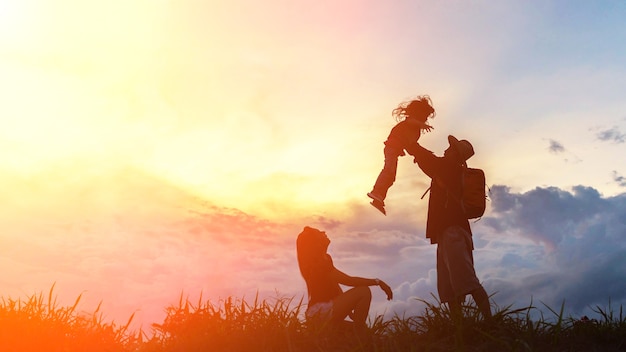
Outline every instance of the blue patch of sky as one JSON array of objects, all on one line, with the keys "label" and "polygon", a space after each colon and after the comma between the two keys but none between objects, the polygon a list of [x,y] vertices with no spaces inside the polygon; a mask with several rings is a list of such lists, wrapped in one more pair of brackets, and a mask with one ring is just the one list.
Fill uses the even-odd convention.
[{"label": "blue patch of sky", "polygon": [[511,46],[512,50],[505,61],[501,62],[500,70],[506,72],[509,77],[513,74],[519,75],[549,73],[567,66],[601,67],[605,68],[613,66],[625,67],[626,58],[626,1],[568,1],[562,0],[549,3],[530,3],[532,7],[527,10],[527,26],[521,34],[511,39],[518,42]]}]

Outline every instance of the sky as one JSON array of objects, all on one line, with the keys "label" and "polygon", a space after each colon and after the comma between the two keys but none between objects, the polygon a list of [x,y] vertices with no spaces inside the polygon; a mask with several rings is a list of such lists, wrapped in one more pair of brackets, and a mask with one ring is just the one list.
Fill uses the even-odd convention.
[{"label": "sky", "polygon": [[295,238],[305,225],[325,230],[332,241],[329,251],[339,269],[351,275],[383,279],[394,289],[394,300],[386,302],[383,292],[374,288],[371,315],[420,315],[425,301],[436,302],[435,247],[425,240],[426,200],[420,198],[430,182],[408,156],[400,160],[397,178],[387,197],[387,217],[370,207],[367,196],[383,164],[383,143],[395,122],[390,111],[403,101],[424,93],[431,96],[437,115],[431,122],[435,130],[420,137],[420,144],[441,156],[450,134],[473,143],[476,153],[468,165],[485,170],[490,191],[487,213],[473,225],[476,273],[497,306],[564,308],[571,316],[593,315],[594,308],[626,304],[626,160],[623,156],[626,138],[626,3],[619,1],[352,1],[153,0],[90,2],[75,0],[0,0],[0,229],[0,296],[15,299],[52,291],[61,304],[71,304],[81,295],[80,310],[88,315],[100,303],[105,319],[123,324],[134,313],[134,326],[145,329],[164,320],[166,307],[177,304],[181,297],[219,302],[228,297],[253,300],[257,294],[266,299],[301,298],[307,294],[295,257]]}]

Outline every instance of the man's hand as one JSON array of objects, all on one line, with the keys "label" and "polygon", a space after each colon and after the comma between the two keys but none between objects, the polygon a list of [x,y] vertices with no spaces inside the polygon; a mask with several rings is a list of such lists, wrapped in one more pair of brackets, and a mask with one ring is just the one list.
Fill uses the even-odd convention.
[{"label": "man's hand", "polygon": [[393,299],[393,293],[390,287],[386,283],[381,280],[380,280],[379,284],[378,284],[381,289],[386,293],[388,301]]}]

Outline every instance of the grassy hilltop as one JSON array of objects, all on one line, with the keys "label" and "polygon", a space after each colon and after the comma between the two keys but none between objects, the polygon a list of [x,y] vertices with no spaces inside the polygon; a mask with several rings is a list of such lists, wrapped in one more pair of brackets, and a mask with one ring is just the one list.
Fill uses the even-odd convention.
[{"label": "grassy hilltop", "polygon": [[530,319],[530,314],[535,308],[531,306],[522,309],[496,308],[494,316],[489,322],[481,320],[474,305],[464,307],[464,318],[453,321],[445,307],[428,303],[423,316],[401,317],[397,316],[385,321],[381,315],[369,322],[369,332],[356,334],[349,325],[328,327],[308,326],[302,318],[304,302],[291,299],[259,300],[249,302],[231,297],[214,304],[209,301],[190,302],[181,298],[178,306],[167,307],[167,315],[162,323],[152,325],[151,331],[128,331],[132,316],[126,325],[103,322],[99,306],[91,316],[80,315],[75,311],[81,296],[76,299],[74,306],[58,307],[51,288],[49,295],[39,294],[22,299],[0,298],[0,351],[57,351],[61,352],[86,351],[190,352],[201,351],[450,351],[626,351],[626,320],[620,307],[617,313],[610,308],[595,307],[601,320],[565,318],[562,305],[558,311],[549,308],[554,316],[535,320]]}]

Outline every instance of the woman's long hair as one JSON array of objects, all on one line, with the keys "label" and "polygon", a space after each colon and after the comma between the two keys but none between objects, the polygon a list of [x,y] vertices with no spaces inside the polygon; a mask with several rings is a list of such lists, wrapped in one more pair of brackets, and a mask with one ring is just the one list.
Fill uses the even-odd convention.
[{"label": "woman's long hair", "polygon": [[322,231],[311,227],[306,226],[298,236],[296,241],[297,257],[300,272],[307,286],[307,290],[310,299],[311,286],[310,285],[310,280],[312,272],[310,271],[314,266],[314,264],[323,254],[324,249],[321,243],[319,235]]}]

